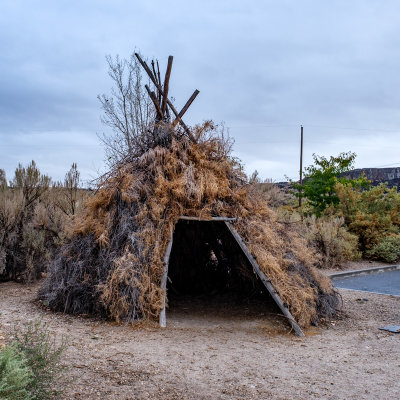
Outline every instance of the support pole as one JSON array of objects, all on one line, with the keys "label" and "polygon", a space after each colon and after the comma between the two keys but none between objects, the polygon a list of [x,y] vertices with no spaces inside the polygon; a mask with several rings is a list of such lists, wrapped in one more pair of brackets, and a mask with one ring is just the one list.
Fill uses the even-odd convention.
[{"label": "support pole", "polygon": [[173,229],[170,234],[170,240],[167,247],[163,262],[164,262],[164,269],[162,278],[161,283],[161,288],[163,292],[162,297],[163,307],[160,313],[159,320],[160,327],[165,328],[166,326],[166,293],[167,289],[168,269],[170,256],[172,248],[173,240]]},{"label": "support pole", "polygon": [[172,68],[173,57],[169,55],[168,60],[168,62],[166,71],[165,75],[163,92],[162,99],[161,110],[164,116],[166,110],[167,104],[169,86],[169,82]]},{"label": "support pole", "polygon": [[[303,127],[301,124],[301,134],[300,153],[300,177],[299,182],[301,186],[302,184],[302,172],[303,146]],[[302,203],[301,188],[299,188],[299,208],[301,207]]]},{"label": "support pole", "polygon": [[192,95],[186,103],[182,109],[179,113],[176,119],[173,121],[172,126],[173,127],[175,127],[179,120],[180,119],[181,119],[187,110],[195,99],[199,93],[200,92],[196,89]]},{"label": "support pole", "polygon": [[159,120],[161,120],[163,119],[163,115],[160,107],[158,103],[157,98],[154,92],[152,91],[150,91],[150,89],[146,83],[145,87],[151,99],[152,100],[157,112]]},{"label": "support pole", "polygon": [[305,336],[303,332],[298,324],[290,312],[287,305],[283,303],[283,302],[278,293],[273,286],[269,278],[265,275],[243,241],[242,239],[231,223],[225,221],[224,223],[243,252],[255,272],[261,280],[268,291],[292,327],[294,331],[298,336],[303,337]]}]

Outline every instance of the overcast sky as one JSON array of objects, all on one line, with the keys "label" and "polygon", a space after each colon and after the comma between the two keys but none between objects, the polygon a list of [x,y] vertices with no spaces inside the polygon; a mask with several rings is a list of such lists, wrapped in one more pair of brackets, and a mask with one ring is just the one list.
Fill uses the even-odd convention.
[{"label": "overcast sky", "polygon": [[196,88],[201,92],[184,119],[190,125],[208,119],[225,123],[235,140],[235,154],[244,162],[249,173],[257,169],[262,177],[279,181],[298,176],[300,125],[304,126],[304,165],[312,163],[312,153],[328,156],[351,150],[357,153],[356,167],[400,166],[400,2],[387,0],[301,0],[212,0],[127,1],[0,0],[0,165],[11,179],[16,166],[34,159],[42,171],[57,179],[62,179],[72,163],[76,161],[84,179],[94,178],[103,168],[104,151],[96,135],[105,130],[100,121],[101,109],[96,95],[109,92],[111,87],[105,59],[106,54],[128,57],[136,48],[146,57],[157,57],[164,68],[168,55],[174,56],[170,93],[179,109]]}]

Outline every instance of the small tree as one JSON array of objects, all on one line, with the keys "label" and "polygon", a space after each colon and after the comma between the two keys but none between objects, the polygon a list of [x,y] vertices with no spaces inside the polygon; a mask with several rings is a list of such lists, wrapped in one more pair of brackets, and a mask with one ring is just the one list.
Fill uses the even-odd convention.
[{"label": "small tree", "polygon": [[138,152],[142,152],[146,147],[147,132],[154,118],[153,106],[150,97],[143,91],[143,79],[141,74],[141,70],[136,58],[133,53],[129,59],[121,59],[117,55],[114,60],[110,55],[106,57],[109,69],[109,74],[114,84],[110,95],[103,94],[98,96],[103,111],[103,115],[100,120],[113,131],[110,135],[104,133],[99,137],[104,144],[109,163],[112,164],[122,159],[128,154],[134,154]]},{"label": "small tree", "polygon": [[71,214],[74,215],[76,211],[78,199],[78,194],[80,179],[80,173],[77,168],[77,164],[73,163],[70,170],[66,174],[64,182],[64,186],[67,191],[66,195],[67,195],[69,205]]},{"label": "small tree", "polygon": [[55,205],[66,215],[69,216],[75,215],[76,212],[79,205],[78,203],[83,199],[79,192],[80,178],[80,173],[77,168],[77,164],[73,163],[70,169],[65,176],[64,183],[58,182],[53,185],[52,191],[55,193],[54,200]]},{"label": "small tree", "polygon": [[356,154],[352,152],[341,152],[337,157],[331,156],[329,159],[325,157],[313,154],[314,164],[305,168],[304,175],[304,181],[302,185],[294,184],[294,188],[299,190],[298,196],[306,197],[313,211],[317,215],[321,215],[322,212],[330,206],[337,206],[340,202],[334,186],[338,183],[345,185],[367,187],[369,183],[364,176],[357,179],[350,179],[342,175],[353,168]]},{"label": "small tree", "polygon": [[16,169],[14,178],[12,182],[12,188],[18,190],[22,190],[23,195],[25,200],[25,209],[27,210],[31,208],[36,200],[38,200],[49,188],[51,182],[51,178],[46,175],[41,174],[40,171],[36,165],[35,161],[32,161],[26,168],[19,164],[17,169]]},{"label": "small tree", "polygon": [[7,188],[7,183],[5,171],[2,169],[0,169],[0,190]]}]

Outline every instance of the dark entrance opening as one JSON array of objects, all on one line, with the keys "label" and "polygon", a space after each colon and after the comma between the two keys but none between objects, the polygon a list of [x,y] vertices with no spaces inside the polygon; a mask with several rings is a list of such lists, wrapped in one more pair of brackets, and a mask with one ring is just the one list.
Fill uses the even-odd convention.
[{"label": "dark entrance opening", "polygon": [[206,315],[207,317],[220,316],[244,318],[244,316],[257,317],[268,314],[281,315],[280,310],[257,275],[238,244],[223,221],[202,221],[180,220],[175,226],[172,249],[169,261],[167,286],[168,314],[184,311],[191,316],[200,315]]}]

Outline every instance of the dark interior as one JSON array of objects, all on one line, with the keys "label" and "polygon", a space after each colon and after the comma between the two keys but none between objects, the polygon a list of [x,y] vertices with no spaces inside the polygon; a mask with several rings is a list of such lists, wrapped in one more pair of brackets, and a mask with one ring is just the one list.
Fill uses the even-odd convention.
[{"label": "dark interior", "polygon": [[175,227],[172,250],[169,263],[167,291],[169,310],[173,309],[174,305],[181,305],[185,301],[193,305],[194,299],[197,305],[201,302],[218,307],[236,306],[241,305],[247,306],[254,303],[261,304],[264,309],[268,306],[268,312],[279,313],[278,309],[262,282],[254,272],[252,267],[223,221],[199,221],[179,220]]}]

